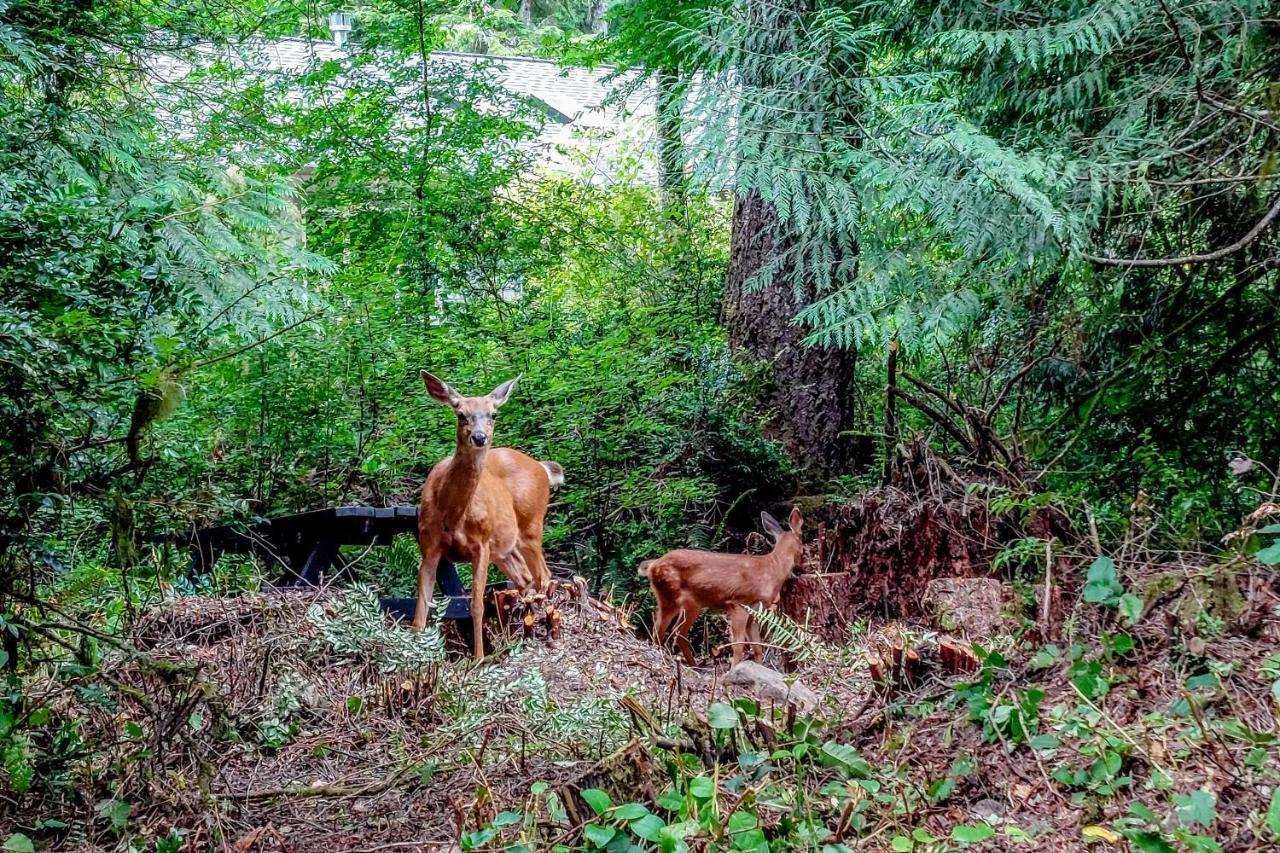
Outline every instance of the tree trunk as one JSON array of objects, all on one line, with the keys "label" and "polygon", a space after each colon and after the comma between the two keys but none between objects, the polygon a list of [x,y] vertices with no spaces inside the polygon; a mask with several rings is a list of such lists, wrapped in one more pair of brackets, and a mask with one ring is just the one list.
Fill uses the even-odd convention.
[{"label": "tree trunk", "polygon": [[844,471],[853,459],[850,439],[839,434],[852,427],[855,355],[853,351],[805,345],[806,329],[791,323],[797,312],[815,297],[812,284],[805,284],[796,300],[791,264],[785,261],[761,288],[748,287],[757,272],[790,246],[790,239],[782,234],[776,211],[754,191],[736,201],[733,218],[729,269],[722,305],[722,320],[728,331],[730,344],[735,350],[768,363],[773,369],[774,386],[766,402],[770,410],[772,432],[802,469],[812,476],[824,477]]},{"label": "tree trunk", "polygon": [[593,0],[588,5],[584,31],[602,36],[607,31],[607,22],[605,14],[607,7],[607,0]]},{"label": "tree trunk", "polygon": [[526,28],[532,28],[532,0],[521,0],[519,11],[519,19]]},{"label": "tree trunk", "polygon": [[658,168],[659,188],[663,205],[669,210],[683,209],[685,197],[685,184],[682,124],[683,91],[678,73],[670,70],[662,70],[657,75],[657,106]]}]

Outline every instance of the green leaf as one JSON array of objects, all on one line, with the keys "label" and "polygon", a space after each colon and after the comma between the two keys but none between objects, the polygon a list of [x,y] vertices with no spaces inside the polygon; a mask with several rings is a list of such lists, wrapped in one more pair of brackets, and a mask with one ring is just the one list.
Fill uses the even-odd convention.
[{"label": "green leaf", "polygon": [[31,839],[23,833],[15,832],[7,838],[2,848],[0,848],[11,853],[34,853],[35,848]]},{"label": "green leaf", "polygon": [[708,707],[707,720],[711,728],[718,729],[732,729],[738,725],[738,711],[733,707],[725,703],[713,703]]},{"label": "green leaf", "polygon": [[915,846],[913,841],[907,836],[898,835],[893,837],[890,843],[891,849],[897,853],[910,853]]},{"label": "green leaf", "polygon": [[1272,836],[1274,840],[1280,840],[1280,786],[1277,786],[1273,791],[1268,809],[1265,815],[1265,825]]},{"label": "green leaf", "polygon": [[978,843],[994,836],[994,830],[986,823],[959,825],[952,828],[951,839],[961,843]]},{"label": "green leaf", "polygon": [[364,703],[362,697],[355,695],[351,695],[346,698],[346,706],[349,712],[353,714],[358,714],[363,707]]},{"label": "green leaf", "polygon": [[1060,741],[1057,736],[1050,734],[1043,734],[1032,738],[1029,742],[1029,746],[1035,750],[1044,750],[1056,748],[1060,745]]},{"label": "green leaf", "polygon": [[1174,798],[1175,813],[1184,824],[1197,824],[1208,828],[1213,822],[1216,816],[1215,798],[1213,794],[1207,790],[1202,788],[1185,795],[1179,795]]},{"label": "green leaf", "polygon": [[495,827],[504,827],[514,825],[520,823],[522,819],[522,815],[518,812],[506,810],[499,813],[493,820],[491,825]]},{"label": "green leaf", "polygon": [[1084,601],[1091,603],[1113,603],[1124,591],[1117,578],[1116,567],[1114,562],[1110,557],[1102,556],[1096,559],[1089,568],[1083,594]]},{"label": "green leaf", "polygon": [[734,812],[730,817],[727,824],[728,830],[732,833],[743,832],[757,827],[757,820],[755,816],[749,812],[739,810]]},{"label": "green leaf", "polygon": [[629,824],[629,829],[641,839],[653,842],[657,841],[666,824],[662,818],[653,814],[649,814]]},{"label": "green leaf", "polygon": [[617,833],[617,830],[599,825],[594,823],[589,823],[583,826],[583,831],[585,838],[595,846],[601,848],[607,846]]},{"label": "green leaf", "polygon": [[1258,561],[1268,565],[1275,565],[1280,564],[1280,541],[1276,541],[1269,546],[1256,552],[1255,557]]},{"label": "green leaf", "polygon": [[689,792],[695,797],[699,799],[709,799],[714,795],[715,789],[714,782],[710,777],[704,776],[699,776],[689,781]]},{"label": "green leaf", "polygon": [[596,814],[602,814],[611,807],[611,801],[607,793],[600,789],[594,788],[590,788],[582,790],[581,795],[582,799],[591,807]]},{"label": "green leaf", "polygon": [[1150,832],[1135,832],[1127,835],[1134,848],[1142,853],[1177,853],[1176,849],[1157,834]]},{"label": "green leaf", "polygon": [[642,804],[633,802],[621,805],[615,809],[614,816],[622,820],[635,820],[644,817],[650,813],[647,807]]},{"label": "green leaf", "polygon": [[1141,599],[1134,595],[1129,593],[1124,593],[1119,600],[1119,607],[1122,615],[1125,619],[1128,625],[1135,625],[1141,617],[1144,608],[1144,604]]}]

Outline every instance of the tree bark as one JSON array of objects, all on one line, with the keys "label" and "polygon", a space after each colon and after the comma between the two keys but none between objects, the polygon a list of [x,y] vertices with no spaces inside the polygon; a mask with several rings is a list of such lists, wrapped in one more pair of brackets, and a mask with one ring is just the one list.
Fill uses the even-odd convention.
[{"label": "tree bark", "polygon": [[683,209],[685,197],[685,185],[683,139],[683,93],[678,73],[670,70],[663,70],[657,73],[657,107],[658,167],[659,189],[663,205],[669,210]]},{"label": "tree bark", "polygon": [[526,28],[532,28],[532,0],[521,0],[519,11],[519,19]]},{"label": "tree bark", "polygon": [[607,0],[592,0],[588,6],[584,30],[587,32],[603,36],[607,29],[607,21],[606,16]]},{"label": "tree bark", "polygon": [[[771,414],[771,431],[805,473],[820,478],[843,472],[855,458],[851,441],[840,433],[851,429],[854,413],[853,398],[855,351],[805,345],[806,329],[791,322],[799,310],[816,297],[812,284],[802,284],[797,300],[790,263],[783,263],[761,288],[748,288],[754,276],[778,253],[785,253],[792,243],[782,230],[775,210],[754,191],[736,201],[733,218],[729,270],[722,303],[722,321],[727,329],[732,349],[771,365],[775,382],[766,402]],[[858,456],[865,455],[865,448],[859,448]]]}]

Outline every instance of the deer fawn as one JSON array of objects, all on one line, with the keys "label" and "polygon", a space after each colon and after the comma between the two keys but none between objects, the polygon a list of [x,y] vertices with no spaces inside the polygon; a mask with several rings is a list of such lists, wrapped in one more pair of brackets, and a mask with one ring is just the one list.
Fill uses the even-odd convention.
[{"label": "deer fawn", "polygon": [[519,376],[500,385],[484,397],[464,397],[425,370],[421,376],[432,399],[453,409],[457,416],[456,451],[433,467],[423,487],[418,524],[418,538],[421,555],[413,630],[425,628],[439,562],[443,558],[472,564],[471,608],[475,659],[482,660],[484,600],[489,563],[494,562],[523,594],[548,589],[551,576],[542,553],[543,526],[551,489],[564,482],[563,469],[555,462],[541,462],[509,447],[491,448],[497,410],[509,399]]},{"label": "deer fawn", "polygon": [[778,601],[782,586],[798,565],[802,554],[802,518],[798,509],[792,509],[786,531],[769,513],[761,513],[763,527],[775,540],[773,551],[764,555],[743,555],[691,550],[674,550],[657,559],[640,563],[639,574],[648,579],[657,603],[653,637],[660,646],[673,622],[675,639],[688,664],[695,664],[687,634],[703,609],[722,609],[728,613],[734,664],[740,663],[747,649],[758,660],[761,649],[758,625],[747,609],[747,605],[772,606]]}]

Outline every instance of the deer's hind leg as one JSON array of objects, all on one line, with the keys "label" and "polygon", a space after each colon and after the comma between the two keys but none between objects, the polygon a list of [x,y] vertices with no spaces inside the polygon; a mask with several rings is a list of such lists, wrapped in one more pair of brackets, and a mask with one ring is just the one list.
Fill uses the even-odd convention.
[{"label": "deer's hind leg", "polygon": [[683,654],[688,665],[695,666],[695,660],[692,648],[687,636],[702,610],[696,603],[688,602],[682,605],[678,613],[674,630],[675,641]]}]

